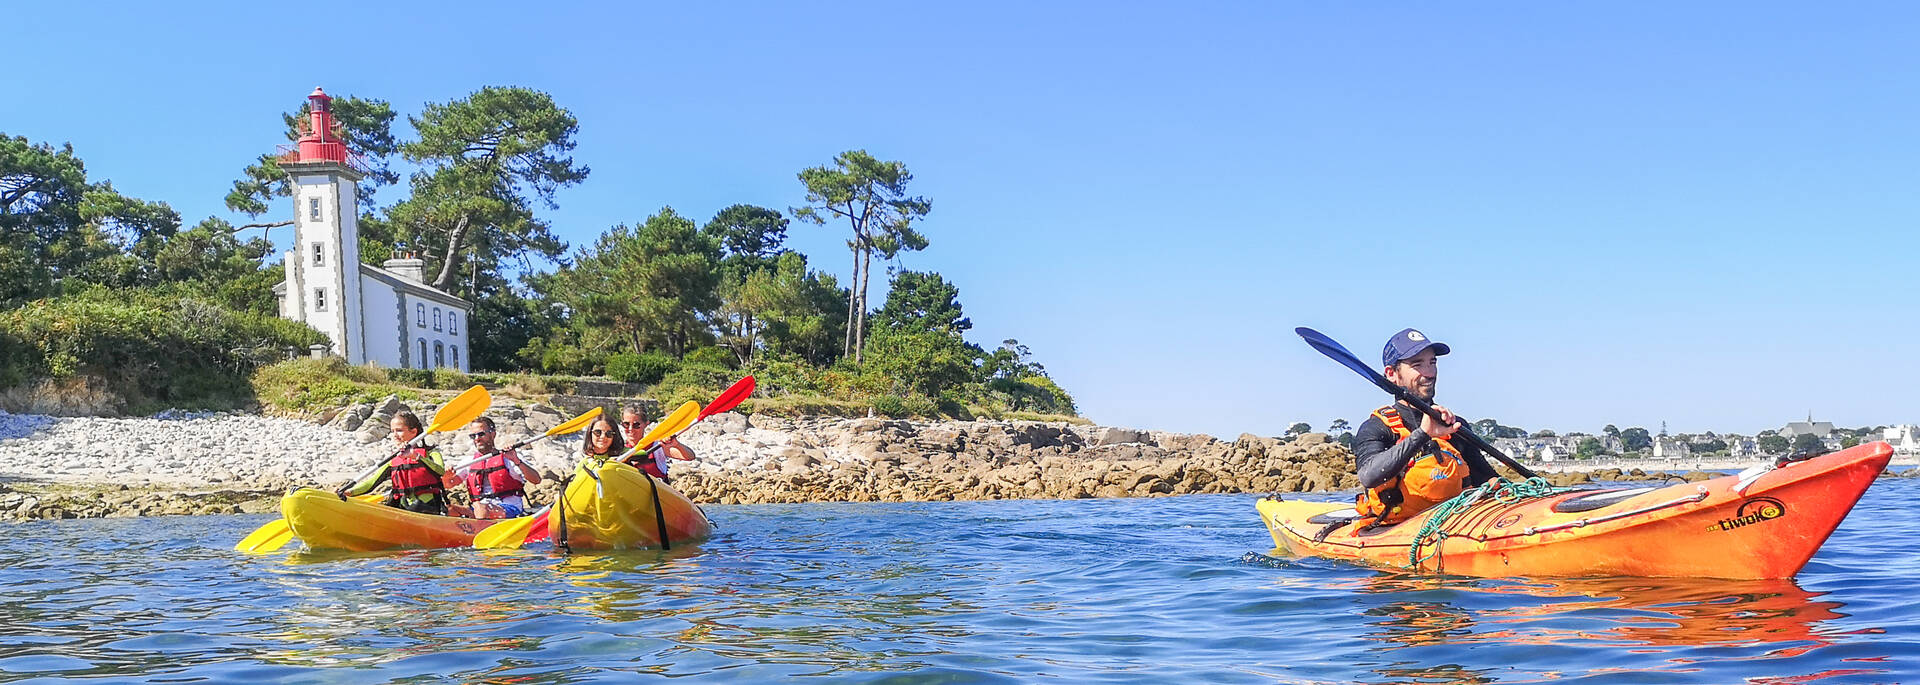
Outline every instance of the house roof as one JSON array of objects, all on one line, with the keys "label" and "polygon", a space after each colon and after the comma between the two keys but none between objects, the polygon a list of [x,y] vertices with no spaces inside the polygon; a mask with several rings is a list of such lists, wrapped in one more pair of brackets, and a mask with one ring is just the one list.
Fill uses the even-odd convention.
[{"label": "house roof", "polygon": [[382,268],[362,263],[360,265],[362,275],[387,284],[402,292],[433,301],[470,313],[473,307],[472,303],[440,290],[418,282]]},{"label": "house roof", "polygon": [[[466,300],[384,269],[363,263],[359,265],[363,277],[368,277],[388,285],[401,292],[432,301],[469,313],[473,310],[473,304]],[[284,280],[273,285],[273,293],[277,296],[285,296],[286,284]]]},{"label": "house roof", "polygon": [[1795,437],[1802,434],[1812,434],[1823,439],[1833,431],[1834,427],[1831,422],[1817,422],[1795,421],[1787,424],[1780,432],[1788,437]]}]

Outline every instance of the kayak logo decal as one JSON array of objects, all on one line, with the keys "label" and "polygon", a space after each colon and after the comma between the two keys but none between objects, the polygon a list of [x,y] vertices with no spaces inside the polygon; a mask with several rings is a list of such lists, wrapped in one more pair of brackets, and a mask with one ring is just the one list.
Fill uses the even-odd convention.
[{"label": "kayak logo decal", "polygon": [[1496,521],[1493,525],[1494,528],[1506,528],[1516,523],[1521,519],[1520,514],[1511,514]]},{"label": "kayak logo decal", "polygon": [[474,534],[477,532],[473,525],[464,521],[462,522],[457,522],[455,526],[465,533],[470,534]]},{"label": "kayak logo decal", "polygon": [[1788,511],[1780,500],[1769,497],[1758,497],[1743,501],[1732,518],[1722,519],[1707,527],[1707,531],[1730,531],[1741,527],[1783,517]]}]

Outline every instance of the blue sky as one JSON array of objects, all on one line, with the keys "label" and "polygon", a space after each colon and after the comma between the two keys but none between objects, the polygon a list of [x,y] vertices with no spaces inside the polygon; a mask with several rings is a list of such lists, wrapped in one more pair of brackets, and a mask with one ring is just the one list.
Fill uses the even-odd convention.
[{"label": "blue sky", "polygon": [[[313,88],[392,101],[405,115],[492,84],[544,89],[582,122],[575,157],[593,170],[548,217],[573,245],[668,206],[701,221],[733,202],[787,209],[804,201],[795,173],[853,147],[906,163],[935,209],[922,226],[933,246],[902,258],[902,267],[938,271],[958,285],[978,343],[1018,337],[1100,423],[1232,435],[1281,433],[1292,421],[1358,420],[1386,396],[1297,341],[1293,326],[1315,326],[1371,360],[1393,331],[1415,325],[1456,350],[1442,362],[1441,400],[1463,415],[1527,427],[1596,431],[1604,424],[1753,433],[1808,414],[1848,426],[1920,421],[1907,386],[1920,328],[1908,272],[1920,259],[1915,163],[1920,57],[1911,37],[1920,9],[1901,3],[1463,3],[1413,5],[1273,3],[684,3],[674,6],[467,3],[423,10],[404,3],[34,5],[9,11],[9,50],[42,66],[10,69],[0,93],[0,132],[74,146],[92,173],[135,197],[169,202],[189,221],[227,213],[220,202],[241,167],[279,142],[280,117]],[[820,268],[845,275],[848,260],[839,229],[794,224],[789,240]]]}]

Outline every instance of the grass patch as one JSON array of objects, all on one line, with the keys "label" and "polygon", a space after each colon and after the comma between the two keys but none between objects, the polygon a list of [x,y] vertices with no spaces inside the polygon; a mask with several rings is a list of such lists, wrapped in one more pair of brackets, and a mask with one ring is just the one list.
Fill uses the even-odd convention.
[{"label": "grass patch", "polygon": [[319,359],[302,358],[262,367],[251,379],[254,394],[263,405],[287,413],[305,414],[356,403],[373,402],[390,395],[398,395],[402,400],[415,401],[423,396],[418,390],[394,384],[389,381],[385,370],[375,366],[352,366],[339,357],[327,357]]}]

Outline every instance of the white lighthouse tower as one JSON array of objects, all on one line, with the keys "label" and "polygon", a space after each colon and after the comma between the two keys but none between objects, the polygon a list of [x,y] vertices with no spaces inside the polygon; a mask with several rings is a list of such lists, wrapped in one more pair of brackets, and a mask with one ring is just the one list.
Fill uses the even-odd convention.
[{"label": "white lighthouse tower", "polygon": [[466,325],[473,304],[423,283],[425,261],[412,257],[389,259],[379,268],[361,262],[357,229],[357,182],[364,177],[337,133],[330,109],[331,98],[318,87],[308,97],[311,109],[308,131],[278,161],[286,173],[294,208],[295,244],[284,256],[285,281],[275,287],[282,318],[306,322],[329,337],[331,353],[357,365],[372,362],[391,368],[451,368],[463,371],[470,369]]},{"label": "white lighthouse tower", "polygon": [[364,176],[348,164],[348,151],[335,133],[330,107],[331,98],[317,87],[308,98],[311,108],[309,131],[297,141],[294,151],[279,163],[287,175],[294,206],[295,246],[285,257],[286,295],[281,304],[283,317],[307,323],[330,337],[332,353],[358,365],[368,361],[361,331],[359,255],[357,231],[357,182]]}]

